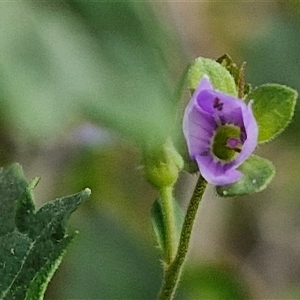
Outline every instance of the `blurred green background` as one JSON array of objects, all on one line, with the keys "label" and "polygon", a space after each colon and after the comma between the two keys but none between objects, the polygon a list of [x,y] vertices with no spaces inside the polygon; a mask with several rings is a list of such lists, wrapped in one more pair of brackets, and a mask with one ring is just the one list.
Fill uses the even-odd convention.
[{"label": "blurred green background", "polygon": [[[182,110],[189,97],[186,92],[179,103],[175,90],[184,70],[193,59],[202,56],[215,59],[227,52],[239,63],[247,61],[246,79],[254,86],[269,82],[278,82],[300,90],[300,2],[273,1],[265,2],[223,1],[189,2],[154,2],[50,1],[21,1],[0,3],[0,159],[2,166],[16,161],[22,164],[28,178],[41,175],[42,179],[35,192],[38,207],[56,197],[74,193],[86,187],[92,188],[92,197],[81,206],[71,219],[70,230],[80,229],[79,238],[70,248],[49,286],[45,299],[155,299],[160,286],[162,272],[150,221],[150,206],[158,194],[144,179],[141,164],[141,145],[150,144],[154,147],[174,130],[180,136],[178,124]],[[270,145],[260,146],[257,152],[275,163],[277,171],[276,178],[264,192],[246,197],[231,199],[217,198],[210,186],[201,205],[187,263],[184,272],[177,299],[300,299],[300,236],[299,133],[300,115],[298,106],[295,117],[286,131]],[[182,173],[176,192],[178,200],[185,209],[196,178]]]}]

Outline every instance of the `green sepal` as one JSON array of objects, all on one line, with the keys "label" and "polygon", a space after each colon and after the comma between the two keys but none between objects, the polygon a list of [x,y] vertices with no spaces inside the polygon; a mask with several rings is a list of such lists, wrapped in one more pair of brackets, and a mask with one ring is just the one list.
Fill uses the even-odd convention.
[{"label": "green sepal", "polygon": [[236,86],[234,79],[226,68],[214,60],[200,57],[198,57],[191,66],[189,71],[188,78],[188,84],[189,88],[192,92],[196,89],[198,85],[200,80],[205,74],[209,76],[211,82],[214,88],[215,89],[228,94],[232,95],[237,96],[238,94]]},{"label": "green sepal", "polygon": [[31,183],[28,183],[24,176],[21,166],[17,164],[0,169],[0,207],[3,213],[0,217],[0,298],[4,300],[16,299],[35,300],[42,300],[46,288],[56,269],[59,265],[67,247],[74,238],[74,234],[68,235],[66,232],[67,221],[70,215],[82,202],[86,198],[90,195],[90,190],[86,189],[79,193],[69,196],[56,199],[46,204],[36,212],[32,192],[38,182],[38,178],[34,179]]},{"label": "green sepal", "polygon": [[216,61],[228,70],[231,75],[232,75],[235,81],[236,86],[238,87],[239,97],[240,98],[242,98],[249,93],[251,89],[251,85],[250,84],[245,82],[244,77],[244,73],[246,64],[245,62],[238,66],[227,53],[218,58]]},{"label": "green sepal", "polygon": [[228,54],[224,54],[216,60],[216,61],[228,70],[229,72],[233,77],[235,81],[236,85],[238,85],[238,84],[240,69],[237,65]]},{"label": "green sepal", "polygon": [[292,119],[294,113],[296,101],[298,94],[296,90],[279,84],[266,84],[253,89],[247,97],[246,101],[254,100],[253,101],[252,109],[259,128],[258,143],[264,143],[270,141],[283,131]]},{"label": "green sepal", "polygon": [[265,159],[255,155],[252,155],[237,169],[243,173],[243,178],[232,184],[221,186],[216,186],[216,191],[219,196],[225,197],[229,197],[246,195],[261,191],[266,188],[275,175],[275,169],[272,163]]},{"label": "green sepal", "polygon": [[[154,233],[157,241],[158,247],[162,252],[163,253],[165,253],[166,249],[166,228],[164,220],[163,212],[162,208],[161,199],[160,197],[155,200],[155,201],[152,206],[151,211],[151,220]],[[176,228],[176,239],[178,242],[182,226],[184,219],[184,215],[181,208],[177,202],[176,200],[173,201],[175,218]]]}]

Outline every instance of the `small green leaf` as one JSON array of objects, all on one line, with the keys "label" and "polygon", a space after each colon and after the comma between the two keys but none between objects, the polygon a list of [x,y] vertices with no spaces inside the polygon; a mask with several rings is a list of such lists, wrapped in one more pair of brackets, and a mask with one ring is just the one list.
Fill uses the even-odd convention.
[{"label": "small green leaf", "polygon": [[152,224],[156,239],[157,239],[158,246],[162,251],[164,254],[166,247],[166,241],[165,234],[166,236],[165,230],[164,221],[160,198],[157,198],[153,204],[151,211],[151,218]]},{"label": "small green leaf", "polygon": [[217,186],[216,190],[218,194],[223,197],[228,197],[246,195],[256,192],[259,192],[266,188],[266,187],[270,182],[273,178],[275,174],[275,169],[272,163],[265,159],[255,155],[253,155],[243,163],[238,169],[243,173],[243,177],[238,181],[232,184],[221,186]]},{"label": "small green leaf", "polygon": [[234,79],[226,68],[220,64],[213,60],[205,58],[199,57],[194,62],[191,66],[189,71],[188,80],[190,90],[195,90],[198,85],[200,80],[205,74],[208,75],[211,81],[214,88],[222,92],[236,96],[238,94],[236,86]]},{"label": "small green leaf", "polygon": [[60,262],[68,244],[73,240],[74,234],[70,235],[66,235],[66,224],[70,215],[90,193],[89,189],[73,195],[57,199],[46,204],[36,212],[34,204],[32,192],[39,179],[35,179],[30,183],[27,182],[24,176],[20,165],[14,164],[15,165],[0,169],[0,210],[6,212],[0,216],[0,298],[6,300],[14,299],[41,300],[48,284]]},{"label": "small green leaf", "polygon": [[[166,235],[165,225],[162,208],[161,202],[161,198],[157,198],[153,204],[151,211],[151,219],[154,232],[157,240],[158,246],[163,253],[165,253],[166,247],[166,238],[165,233]],[[179,238],[184,218],[183,212],[182,212],[181,208],[175,199],[173,202],[174,206],[175,219],[176,223],[177,241]]]},{"label": "small green leaf", "polygon": [[285,86],[277,84],[267,84],[258,87],[251,92],[247,97],[247,101],[254,100],[253,106],[253,112],[258,124],[259,130],[259,134],[258,139],[259,143],[267,142],[271,140],[284,130],[291,120],[293,116],[297,97],[298,97],[297,91]]}]

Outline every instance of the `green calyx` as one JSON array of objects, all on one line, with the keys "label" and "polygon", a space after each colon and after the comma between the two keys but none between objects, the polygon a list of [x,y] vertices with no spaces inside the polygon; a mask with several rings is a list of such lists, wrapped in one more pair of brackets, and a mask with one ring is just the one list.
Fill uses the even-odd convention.
[{"label": "green calyx", "polygon": [[159,149],[157,151],[147,152],[144,153],[144,170],[147,178],[150,183],[159,189],[170,186],[174,185],[178,178],[179,173],[182,168],[184,163],[182,158],[173,144],[170,140],[167,140],[165,144]]},{"label": "green calyx", "polygon": [[237,147],[232,148],[228,146],[228,141],[231,139],[235,139],[239,140],[241,131],[239,127],[238,126],[226,124],[221,126],[217,128],[215,135],[213,139],[212,148],[213,154],[218,158],[224,161],[228,162],[232,160],[236,155],[239,151],[239,148]]}]

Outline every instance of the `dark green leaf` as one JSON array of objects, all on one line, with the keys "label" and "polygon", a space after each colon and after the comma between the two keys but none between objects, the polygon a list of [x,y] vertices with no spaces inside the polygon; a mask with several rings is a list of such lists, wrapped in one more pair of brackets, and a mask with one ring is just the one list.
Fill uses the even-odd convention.
[{"label": "dark green leaf", "polygon": [[223,197],[228,197],[245,195],[261,191],[268,185],[273,178],[275,174],[275,169],[272,163],[265,159],[255,155],[253,155],[243,163],[238,169],[243,173],[243,177],[238,181],[232,184],[221,186],[217,186],[216,190],[219,195]]},{"label": "dark green leaf", "polygon": [[19,165],[15,164],[10,167],[1,169],[0,174],[0,212],[1,210],[0,218],[0,237],[10,232],[14,231],[15,225],[15,209],[14,211],[15,202],[25,190],[28,184],[24,177],[21,169]]},{"label": "dark green leaf", "polygon": [[247,101],[254,100],[253,106],[253,112],[258,124],[259,128],[259,134],[258,141],[261,143],[267,142],[275,138],[278,134],[282,132],[291,120],[293,116],[297,97],[298,97],[297,91],[285,86],[277,84],[267,84],[258,87],[251,92],[247,97]]},{"label": "dark green leaf", "polygon": [[32,191],[38,182],[38,178],[29,183],[25,179],[21,167],[17,164],[14,165],[0,169],[0,208],[7,213],[1,215],[0,220],[0,298],[8,300],[17,299],[17,300],[28,299],[26,300],[42,299],[48,283],[53,275],[61,260],[66,248],[75,235],[66,235],[66,223],[70,215],[84,199],[88,197],[90,193],[89,189],[73,195],[57,199],[48,203],[35,212]]},{"label": "dark green leaf", "polygon": [[[154,232],[157,240],[158,246],[164,254],[166,247],[166,238],[165,223],[162,209],[161,198],[157,198],[153,204],[151,211],[151,219]],[[184,218],[181,208],[175,199],[173,202],[174,206],[175,219],[176,225],[177,236],[176,237],[178,242]]]}]

